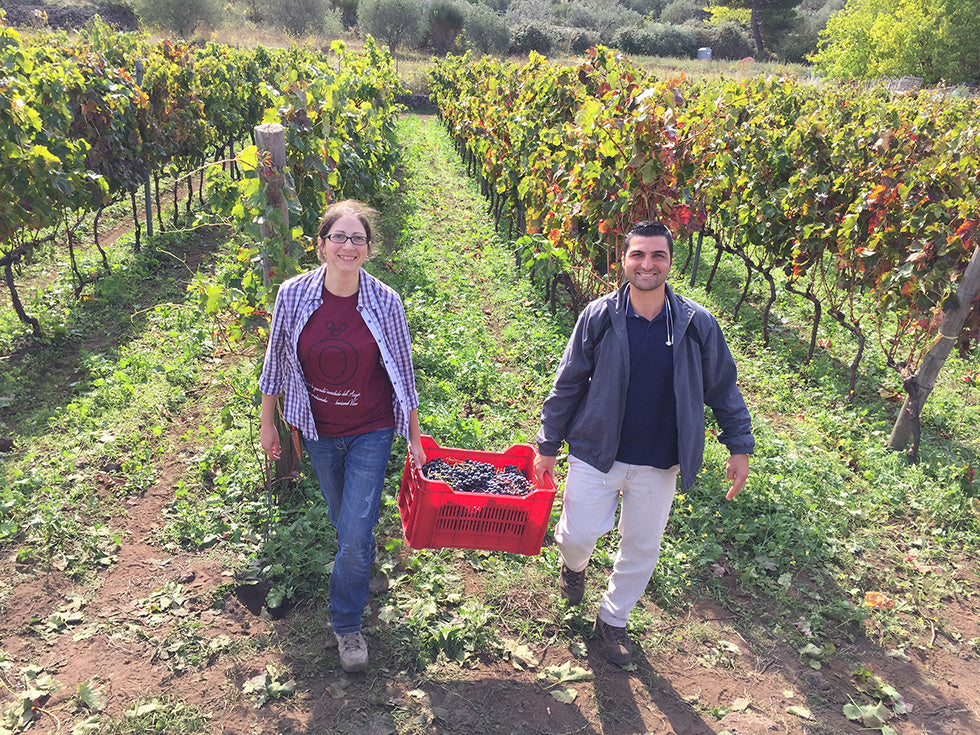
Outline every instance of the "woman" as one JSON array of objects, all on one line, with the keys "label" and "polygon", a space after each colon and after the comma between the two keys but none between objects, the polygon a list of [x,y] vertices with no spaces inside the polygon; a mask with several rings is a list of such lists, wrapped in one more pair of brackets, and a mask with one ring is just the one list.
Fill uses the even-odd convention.
[{"label": "woman", "polygon": [[282,451],[274,416],[279,395],[284,393],[284,419],[300,431],[338,538],[338,548],[329,582],[329,611],[344,671],[360,671],[367,667],[368,651],[360,629],[369,591],[370,570],[376,551],[373,529],[377,522],[385,471],[396,431],[407,437],[412,461],[420,467],[425,461],[417,412],[419,402],[414,379],[409,332],[402,303],[395,291],[361,269],[369,251],[374,211],[350,199],[329,205],[318,228],[317,252],[321,267],[283,282],[276,299],[265,360],[259,386],[261,391],[260,444],[270,459],[279,460]]}]

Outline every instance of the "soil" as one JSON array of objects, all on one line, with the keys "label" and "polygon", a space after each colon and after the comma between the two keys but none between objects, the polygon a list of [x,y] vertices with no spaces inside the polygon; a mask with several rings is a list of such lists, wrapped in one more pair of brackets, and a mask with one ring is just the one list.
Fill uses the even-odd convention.
[{"label": "soil", "polygon": [[8,25],[29,28],[47,26],[54,29],[71,30],[84,27],[96,14],[118,31],[136,31],[139,26],[138,20],[132,8],[124,2],[114,3],[84,2],[71,3],[19,2],[15,0],[4,0],[0,5],[6,12],[6,21]]}]

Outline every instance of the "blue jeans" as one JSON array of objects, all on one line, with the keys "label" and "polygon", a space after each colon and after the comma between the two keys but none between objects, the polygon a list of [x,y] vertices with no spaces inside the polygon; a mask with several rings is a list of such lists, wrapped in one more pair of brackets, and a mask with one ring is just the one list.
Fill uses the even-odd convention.
[{"label": "blue jeans", "polygon": [[360,632],[362,625],[361,619],[368,599],[371,566],[376,550],[373,529],[379,518],[379,509],[386,468],[390,457],[394,434],[393,427],[357,435],[342,437],[327,437],[316,440],[304,437],[304,444],[328,508],[329,517],[337,533],[338,548],[329,582],[329,610],[334,634],[341,635]]}]

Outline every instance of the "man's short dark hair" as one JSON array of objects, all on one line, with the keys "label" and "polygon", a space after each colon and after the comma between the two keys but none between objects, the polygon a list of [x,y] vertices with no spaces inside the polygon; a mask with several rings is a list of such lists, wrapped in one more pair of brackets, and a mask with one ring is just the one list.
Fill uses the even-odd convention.
[{"label": "man's short dark hair", "polygon": [[673,247],[674,243],[672,234],[668,227],[662,223],[653,221],[642,221],[633,225],[626,234],[624,242],[624,253],[628,250],[633,237],[638,236],[644,237],[661,236],[666,238],[671,259],[673,259]]}]

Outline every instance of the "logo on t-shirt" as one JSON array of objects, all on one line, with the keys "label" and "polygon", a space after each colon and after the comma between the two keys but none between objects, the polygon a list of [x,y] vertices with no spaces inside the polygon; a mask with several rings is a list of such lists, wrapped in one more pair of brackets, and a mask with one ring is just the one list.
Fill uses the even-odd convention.
[{"label": "logo on t-shirt", "polygon": [[339,386],[349,382],[356,373],[358,365],[358,354],[353,345],[340,337],[348,328],[347,322],[336,322],[327,320],[322,326],[329,338],[319,340],[310,347],[303,362],[306,366],[311,397],[315,400],[334,406],[357,406],[360,393],[351,389],[333,390],[329,386]]}]

